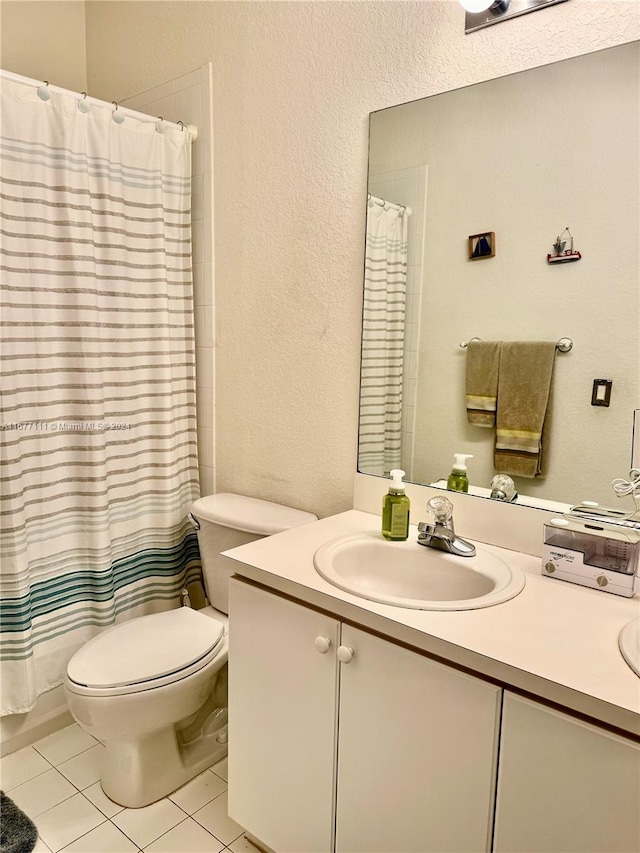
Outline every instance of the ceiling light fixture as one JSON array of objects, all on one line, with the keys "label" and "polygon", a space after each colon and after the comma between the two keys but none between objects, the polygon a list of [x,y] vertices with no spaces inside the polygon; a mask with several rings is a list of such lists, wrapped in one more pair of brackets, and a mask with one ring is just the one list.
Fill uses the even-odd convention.
[{"label": "ceiling light fixture", "polygon": [[458,0],[466,11],[465,22],[465,32],[468,33],[483,28],[510,18],[516,17],[552,5],[556,5],[567,0]]}]

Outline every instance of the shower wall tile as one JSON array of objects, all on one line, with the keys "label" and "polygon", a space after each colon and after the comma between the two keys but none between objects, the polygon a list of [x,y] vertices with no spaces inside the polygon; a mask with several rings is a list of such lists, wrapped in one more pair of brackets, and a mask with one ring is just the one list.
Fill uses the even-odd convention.
[{"label": "shower wall tile", "polygon": [[[192,178],[192,221],[204,219],[204,174],[194,174]],[[191,164],[194,171],[195,171],[195,164]]]},{"label": "shower wall tile", "polygon": [[171,94],[154,101],[149,104],[149,111],[154,115],[165,120],[171,121],[175,120],[173,118],[176,114],[176,100],[175,95]]},{"label": "shower wall tile", "polygon": [[167,96],[173,94],[174,90],[174,81],[169,81],[159,85],[148,90],[137,97],[147,104]]},{"label": "shower wall tile", "polygon": [[122,105],[156,116],[161,116],[168,121],[197,125],[198,137],[192,144],[192,244],[196,361],[196,387],[200,486],[202,495],[215,492],[215,435],[214,388],[215,376],[214,345],[215,311],[213,272],[213,174],[212,143],[213,137],[212,114],[212,70],[209,64],[123,101]]},{"label": "shower wall tile", "polygon": [[180,91],[199,84],[202,80],[202,74],[204,69],[198,68],[193,71],[181,76],[172,81],[174,86],[174,91],[178,92]]},{"label": "shower wall tile", "polygon": [[212,389],[204,388],[197,388],[197,425],[213,430],[214,425],[213,414],[214,410],[213,393]]},{"label": "shower wall tile", "polygon": [[193,264],[193,289],[194,303],[196,310],[205,304],[205,295],[204,290],[205,284],[203,264]]},{"label": "shower wall tile", "polygon": [[213,265],[212,262],[203,264],[203,277],[204,305],[214,305]]},{"label": "shower wall tile", "polygon": [[200,449],[200,464],[206,468],[213,468],[213,430],[200,427],[198,430],[198,442]]},{"label": "shower wall tile", "polygon": [[215,469],[200,465],[200,482],[201,494],[206,495],[213,494],[215,491],[215,481],[214,470]]},{"label": "shower wall tile", "polygon": [[176,110],[182,115],[189,116],[189,122],[202,127],[203,110],[202,109],[202,85],[201,81],[197,84],[188,87],[176,92],[175,101]]},{"label": "shower wall tile", "polygon": [[205,238],[204,229],[204,224],[202,220],[192,220],[192,259],[194,264],[202,263],[204,260],[204,251],[203,242]]},{"label": "shower wall tile", "polygon": [[210,359],[209,348],[203,347],[196,347],[196,381],[197,387],[205,389],[211,389],[213,382],[213,366]]}]

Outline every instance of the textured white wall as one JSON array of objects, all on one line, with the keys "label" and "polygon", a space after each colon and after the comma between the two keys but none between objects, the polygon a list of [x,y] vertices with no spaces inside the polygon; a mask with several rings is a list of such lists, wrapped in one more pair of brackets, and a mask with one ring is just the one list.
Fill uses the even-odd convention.
[{"label": "textured white wall", "polygon": [[367,119],[369,111],[640,37],[639,4],[632,0],[604,3],[593,0],[574,0],[465,36],[463,11],[455,0],[419,2],[92,2],[86,4],[89,92],[95,96],[117,101],[211,61],[213,65],[214,130],[217,395],[216,450],[218,490],[233,490],[288,503],[325,515],[351,507],[356,458],[362,271],[367,160]]},{"label": "textured white wall", "polygon": [[85,7],[83,0],[0,0],[0,68],[40,80],[48,80],[51,84],[77,91],[86,90]]}]

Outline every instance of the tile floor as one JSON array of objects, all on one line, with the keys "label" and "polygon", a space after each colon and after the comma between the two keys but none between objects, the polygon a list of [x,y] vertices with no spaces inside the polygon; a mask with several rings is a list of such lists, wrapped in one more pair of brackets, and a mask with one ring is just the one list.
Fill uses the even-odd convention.
[{"label": "tile floor", "polygon": [[167,798],[142,809],[127,809],[109,800],[102,791],[99,780],[103,744],[74,724],[0,760],[1,789],[36,823],[39,835],[35,853],[154,853],[259,853],[243,834],[243,828],[228,817],[226,759],[200,775]]}]

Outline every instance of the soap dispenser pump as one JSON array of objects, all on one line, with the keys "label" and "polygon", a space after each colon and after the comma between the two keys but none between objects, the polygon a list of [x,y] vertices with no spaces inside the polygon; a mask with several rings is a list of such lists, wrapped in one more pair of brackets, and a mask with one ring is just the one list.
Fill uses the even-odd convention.
[{"label": "soap dispenser pump", "polygon": [[458,492],[467,493],[469,489],[469,482],[467,474],[466,460],[474,456],[471,454],[454,453],[454,462],[451,473],[448,478],[447,483],[447,489]]},{"label": "soap dispenser pump", "polygon": [[405,474],[404,470],[395,469],[390,472],[392,480],[388,493],[383,497],[382,516],[382,535],[387,539],[393,541],[403,541],[408,538],[409,528],[410,502],[405,493],[405,484],[401,481]]}]

